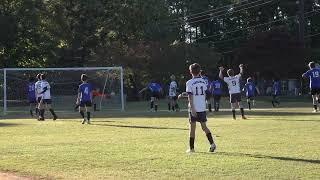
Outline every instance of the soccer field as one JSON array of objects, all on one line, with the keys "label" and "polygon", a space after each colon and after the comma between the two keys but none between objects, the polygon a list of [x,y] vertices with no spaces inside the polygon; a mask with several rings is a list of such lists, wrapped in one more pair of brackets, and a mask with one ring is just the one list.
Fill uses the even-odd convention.
[{"label": "soccer field", "polygon": [[146,112],[147,102],[135,103],[129,103],[128,112],[109,112],[105,114],[99,112],[92,120],[92,125],[82,125],[78,114],[61,119],[55,122],[48,120],[41,122],[19,118],[5,119],[0,121],[0,172],[8,172],[31,178],[56,179],[320,179],[320,113],[311,113],[312,109],[310,101],[296,103],[293,99],[281,104],[280,108],[270,108],[271,105],[264,102],[258,102],[257,108],[247,113],[249,120],[231,120],[231,114],[227,102],[223,103],[222,112],[208,114],[208,127],[212,130],[217,146],[217,153],[208,153],[209,144],[198,123],[195,145],[196,153],[191,155],[184,153],[188,146],[188,121],[186,112],[173,113],[164,111],[166,107],[164,102],[161,107],[162,111],[156,113]]}]

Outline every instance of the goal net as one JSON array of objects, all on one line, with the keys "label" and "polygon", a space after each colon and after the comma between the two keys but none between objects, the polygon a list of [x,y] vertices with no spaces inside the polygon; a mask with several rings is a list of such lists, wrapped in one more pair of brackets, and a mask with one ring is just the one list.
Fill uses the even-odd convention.
[{"label": "goal net", "polygon": [[1,97],[3,104],[3,114],[21,112],[28,112],[29,108],[29,104],[27,96],[27,87],[30,77],[36,77],[37,74],[41,73],[46,74],[46,79],[49,83],[51,87],[52,104],[55,110],[66,112],[75,111],[75,107],[78,91],[78,87],[81,83],[80,78],[81,74],[88,74],[88,82],[92,84],[94,97],[92,102],[96,104],[97,110],[103,111],[110,110],[124,110],[123,81],[123,71],[121,67],[103,67],[95,68],[91,67],[89,68],[19,68],[5,69],[0,73],[0,79],[2,75],[2,80],[0,80],[1,92]]}]

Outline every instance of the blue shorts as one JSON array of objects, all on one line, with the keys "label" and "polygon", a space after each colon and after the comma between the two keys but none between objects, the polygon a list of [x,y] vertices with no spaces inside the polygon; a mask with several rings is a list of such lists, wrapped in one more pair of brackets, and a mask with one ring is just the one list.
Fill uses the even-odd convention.
[{"label": "blue shorts", "polygon": [[91,107],[92,106],[92,102],[90,101],[81,101],[79,106],[82,107]]},{"label": "blue shorts", "polygon": [[204,112],[197,112],[197,117],[193,117],[191,113],[190,111],[189,113],[189,121],[190,123],[199,122],[207,122],[207,118],[205,110]]}]

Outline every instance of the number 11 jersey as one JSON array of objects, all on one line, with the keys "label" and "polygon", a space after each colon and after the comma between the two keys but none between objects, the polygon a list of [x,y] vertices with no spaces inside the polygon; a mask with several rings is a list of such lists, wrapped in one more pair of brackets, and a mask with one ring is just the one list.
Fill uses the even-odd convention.
[{"label": "number 11 jersey", "polygon": [[205,81],[202,77],[195,77],[186,82],[186,91],[187,93],[192,95],[193,97],[194,109],[195,107],[196,112],[205,112],[206,110],[206,97],[207,85]]}]

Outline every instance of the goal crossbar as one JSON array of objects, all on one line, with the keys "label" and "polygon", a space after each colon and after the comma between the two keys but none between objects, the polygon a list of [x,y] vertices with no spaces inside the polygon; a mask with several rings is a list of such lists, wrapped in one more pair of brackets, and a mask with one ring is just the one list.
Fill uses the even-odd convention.
[{"label": "goal crossbar", "polygon": [[120,72],[120,80],[121,100],[121,110],[123,111],[125,110],[124,103],[125,105],[124,89],[123,69],[120,65],[119,67],[76,67],[56,68],[6,68],[0,69],[1,72],[2,70],[3,76],[3,80],[2,78],[3,84],[3,114],[6,115],[7,113],[7,76],[8,72],[17,71],[83,71],[102,70],[119,70]]}]

